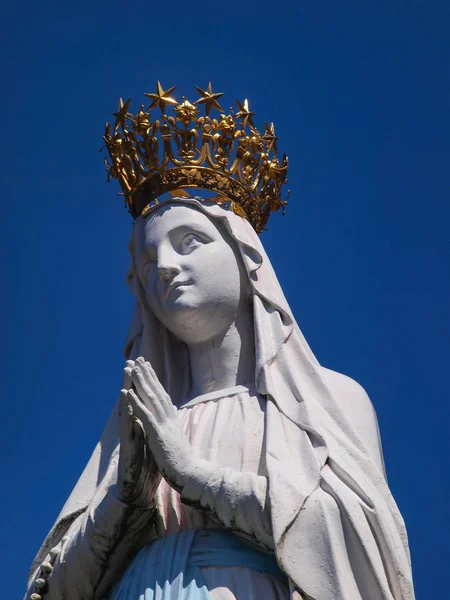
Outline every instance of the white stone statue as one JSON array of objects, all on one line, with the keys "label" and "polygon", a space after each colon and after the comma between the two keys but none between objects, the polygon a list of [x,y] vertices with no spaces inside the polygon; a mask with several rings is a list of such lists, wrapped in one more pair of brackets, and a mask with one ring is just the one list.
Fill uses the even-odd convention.
[{"label": "white stone statue", "polygon": [[137,300],[126,348],[127,363],[120,399],[90,460],[34,562],[27,596],[52,600],[255,600],[412,600],[414,596],[405,526],[387,486],[375,412],[366,393],[354,380],[320,366],[299,330],[258,236],[247,221],[226,208],[201,199],[181,197],[163,201],[135,220],[129,285]]}]

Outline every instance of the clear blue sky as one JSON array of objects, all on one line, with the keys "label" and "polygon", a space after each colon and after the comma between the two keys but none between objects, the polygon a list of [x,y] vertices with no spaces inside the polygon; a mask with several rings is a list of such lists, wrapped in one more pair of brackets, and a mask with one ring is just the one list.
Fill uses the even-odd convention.
[{"label": "clear blue sky", "polygon": [[117,195],[116,181],[107,185],[99,150],[105,121],[116,108],[118,97],[132,97],[135,108],[143,101],[142,92],[153,92],[157,80],[192,98],[195,84],[225,92],[224,107],[248,97],[258,125],[274,120],[280,148],[289,154],[291,199],[287,217],[275,215],[263,240],[302,330],[322,364],[352,376],[366,388],[378,412],[390,486],[407,523],[418,599],[448,597],[449,531],[449,318],[450,4],[444,0],[281,2],[214,3],[196,2],[60,2],[6,2],[2,10],[2,209],[1,230],[4,291],[0,313],[5,317],[3,344],[0,527],[3,598],[20,598],[25,588],[27,568],[88,458],[120,389],[123,346],[133,304],[125,284],[131,221]]}]

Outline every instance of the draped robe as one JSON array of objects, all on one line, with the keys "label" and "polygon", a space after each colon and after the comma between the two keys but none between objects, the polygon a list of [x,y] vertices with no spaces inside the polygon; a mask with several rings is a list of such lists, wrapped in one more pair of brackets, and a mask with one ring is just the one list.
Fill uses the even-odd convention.
[{"label": "draped robe", "polygon": [[[185,197],[169,201],[192,204],[225,227],[237,246],[252,287],[256,364],[254,383],[259,394],[267,400],[265,427],[266,502],[270,512],[271,545],[279,565],[290,581],[292,597],[300,595],[305,600],[413,600],[414,596],[407,538],[403,521],[386,483],[375,415],[366,393],[355,381],[320,366],[296,324],[269,260],[255,232],[245,220],[216,204]],[[91,597],[101,600],[144,542],[142,532],[151,525],[153,512],[118,505],[111,490],[114,485],[118,456],[118,411],[116,407],[85,470],[33,563],[30,582],[34,580],[40,564],[53,547],[62,548],[48,585],[56,584],[64,569],[65,544],[76,557],[76,542],[89,535],[89,515],[100,509],[105,514],[120,513],[126,524],[121,534],[112,527],[108,559],[102,568]],[[168,332],[150,311],[138,279],[131,268],[129,282],[137,301],[126,349],[126,356],[133,359],[142,356],[150,362],[176,406],[188,397],[189,366],[186,348]],[[141,217],[136,222],[131,251],[136,254],[143,243],[143,221]],[[191,481],[185,486],[191,490],[208,483]],[[187,504],[191,499],[187,490],[182,496]],[[236,532],[244,537],[249,533],[243,530]],[[251,540],[264,546],[264,540]]]}]

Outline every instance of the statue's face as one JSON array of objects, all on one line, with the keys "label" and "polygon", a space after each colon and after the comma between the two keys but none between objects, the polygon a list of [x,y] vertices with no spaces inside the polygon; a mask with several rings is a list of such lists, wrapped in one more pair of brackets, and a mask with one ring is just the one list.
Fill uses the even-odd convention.
[{"label": "statue's face", "polygon": [[173,334],[188,344],[198,343],[211,339],[228,330],[236,317],[241,297],[241,267],[233,248],[216,226],[204,213],[187,205],[174,204],[163,206],[155,213],[150,216],[145,224],[144,246],[136,260],[138,274],[145,290],[148,303],[156,316]]}]

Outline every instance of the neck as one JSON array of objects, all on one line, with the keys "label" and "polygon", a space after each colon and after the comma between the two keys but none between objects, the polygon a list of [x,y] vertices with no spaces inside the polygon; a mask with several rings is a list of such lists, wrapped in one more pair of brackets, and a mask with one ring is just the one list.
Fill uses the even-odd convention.
[{"label": "neck", "polygon": [[255,355],[252,312],[248,309],[239,311],[236,319],[225,332],[221,333],[213,338],[197,344],[189,345],[190,360],[192,380],[192,387],[191,396],[196,397],[206,393],[253,382],[255,377]]}]

